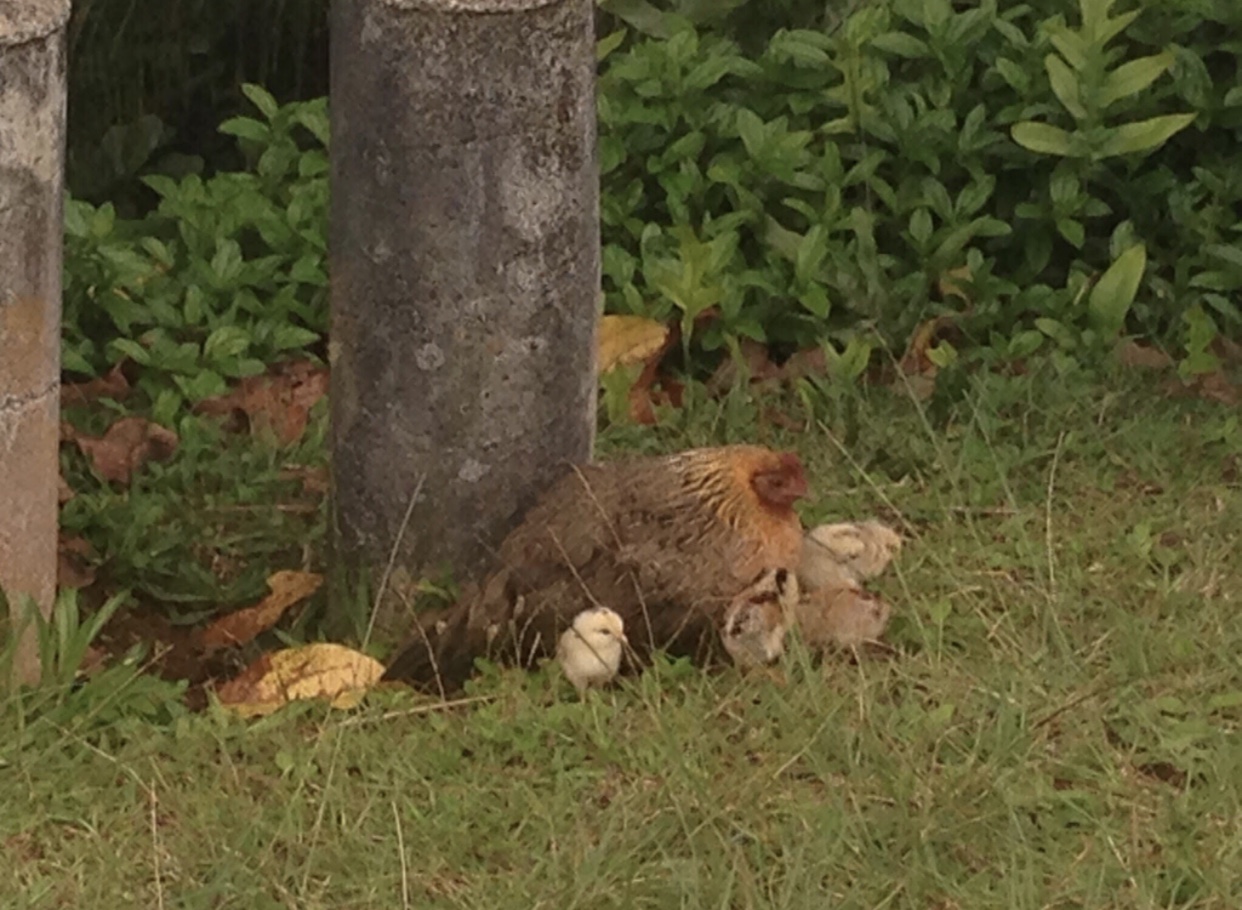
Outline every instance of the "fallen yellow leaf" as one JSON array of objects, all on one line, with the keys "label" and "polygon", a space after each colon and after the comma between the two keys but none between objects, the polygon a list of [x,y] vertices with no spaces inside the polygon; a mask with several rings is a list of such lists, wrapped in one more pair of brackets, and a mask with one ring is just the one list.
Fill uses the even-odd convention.
[{"label": "fallen yellow leaf", "polygon": [[322,698],[328,699],[334,708],[349,709],[360,703],[366,691],[377,683],[384,673],[384,665],[367,655],[335,643],[315,643],[297,648],[287,649],[263,655],[235,678],[221,685],[216,694],[222,704],[243,717],[264,716],[293,701]]},{"label": "fallen yellow leaf", "polygon": [[660,352],[666,343],[670,329],[665,324],[643,317],[628,315],[606,315],[601,318],[598,337],[598,369],[601,374],[619,366],[643,362]]}]

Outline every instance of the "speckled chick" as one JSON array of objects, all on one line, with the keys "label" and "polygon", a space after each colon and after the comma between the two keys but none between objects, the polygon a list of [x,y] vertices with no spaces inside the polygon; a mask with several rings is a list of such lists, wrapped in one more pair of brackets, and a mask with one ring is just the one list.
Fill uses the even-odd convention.
[{"label": "speckled chick", "polygon": [[721,637],[726,650],[736,665],[744,668],[769,665],[778,659],[784,652],[786,634],[793,622],[799,599],[799,587],[796,574],[782,568],[765,570],[752,585],[733,599],[725,614]]}]

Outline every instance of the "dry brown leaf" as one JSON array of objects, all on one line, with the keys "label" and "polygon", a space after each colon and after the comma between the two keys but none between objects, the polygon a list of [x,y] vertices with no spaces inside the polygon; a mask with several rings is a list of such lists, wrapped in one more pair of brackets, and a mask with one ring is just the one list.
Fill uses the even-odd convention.
[{"label": "dry brown leaf", "polygon": [[1223,371],[1218,370],[1198,376],[1193,384],[1199,396],[1203,398],[1231,406],[1242,404],[1242,390],[1230,381]]},{"label": "dry brown leaf", "polygon": [[707,382],[707,389],[713,394],[720,394],[733,387],[744,370],[745,374],[751,382],[761,382],[779,376],[780,369],[770,360],[767,346],[752,339],[744,338],[739,341],[740,366],[737,358],[730,356],[724,359]]},{"label": "dry brown leaf", "polygon": [[955,317],[951,315],[941,315],[925,321],[917,327],[899,364],[902,372],[908,375],[922,375],[929,374],[934,377],[938,369],[928,356],[928,352],[934,345],[942,331],[953,324]]},{"label": "dry brown leaf", "polygon": [[216,695],[224,706],[244,717],[266,715],[293,701],[320,698],[329,699],[333,707],[345,709],[356,706],[367,691],[379,681],[385,671],[382,663],[362,653],[334,643],[316,643],[299,648],[283,650],[263,655],[239,675],[220,686]]},{"label": "dry brown leaf", "polygon": [[93,469],[104,480],[128,485],[134,471],[139,470],[148,460],[165,461],[174,454],[179,444],[179,438],[175,432],[140,417],[119,418],[101,437],[86,436],[62,425],[62,440],[75,442],[90,462]]},{"label": "dry brown leaf", "polygon": [[806,377],[824,375],[827,371],[827,363],[824,349],[820,346],[798,350],[788,358],[780,368],[780,380],[792,382]]},{"label": "dry brown leaf", "polygon": [[637,424],[651,426],[657,424],[657,417],[655,413],[655,393],[650,385],[641,385],[636,382],[631,388],[628,394],[629,419]]},{"label": "dry brown leaf", "polygon": [[606,315],[601,318],[598,331],[598,372],[603,374],[619,366],[648,362],[653,356],[664,354],[671,330],[667,325],[644,317],[629,315]]},{"label": "dry brown leaf", "polygon": [[1229,406],[1237,406],[1242,404],[1242,389],[1232,383],[1222,371],[1217,370],[1210,373],[1198,375],[1188,379],[1183,379],[1177,376],[1171,376],[1162,383],[1161,389],[1171,397],[1195,396],[1203,399],[1216,401]]},{"label": "dry brown leaf", "polygon": [[278,622],[288,608],[312,595],[322,586],[323,578],[319,574],[290,570],[274,572],[266,581],[271,592],[254,606],[236,611],[220,618],[202,630],[199,636],[200,647],[207,653],[221,648],[246,644]]},{"label": "dry brown leaf", "polygon": [[330,480],[328,468],[322,465],[285,465],[280,474],[280,478],[300,481],[303,493],[309,497],[318,498],[325,496],[329,490]]},{"label": "dry brown leaf", "polygon": [[57,580],[58,588],[80,589],[90,585],[95,581],[96,572],[91,560],[95,554],[89,542],[80,537],[61,537],[58,541],[58,557]]},{"label": "dry brown leaf", "polygon": [[230,418],[238,429],[248,428],[252,435],[271,431],[282,445],[289,445],[300,439],[306,427],[310,409],[328,392],[329,380],[328,370],[310,361],[297,361],[280,365],[270,374],[245,378],[229,394],[203,400],[194,406],[195,413]]},{"label": "dry brown leaf", "polygon": [[683,405],[685,387],[683,383],[667,375],[657,375],[649,380],[647,370],[633,382],[628,394],[629,416],[631,421],[644,425],[655,425],[658,421],[654,408],[664,406],[680,409]]},{"label": "dry brown leaf", "polygon": [[909,388],[912,394],[919,400],[925,400],[931,396],[935,388],[935,380],[939,370],[927,354],[935,344],[942,331],[953,324],[955,315],[941,315],[925,321],[917,327],[904,354],[899,362],[900,373],[906,377],[904,381],[899,377],[895,381],[895,385]]},{"label": "dry brown leaf", "polygon": [[127,397],[131,389],[130,384],[122,372],[123,362],[117,364],[106,374],[81,383],[62,384],[60,391],[60,402],[62,407],[84,404],[104,398],[120,401]]},{"label": "dry brown leaf", "polygon": [[1222,335],[1218,335],[1208,346],[1209,351],[1225,363],[1230,364],[1242,363],[1242,345],[1237,342]]},{"label": "dry brown leaf", "polygon": [[1168,354],[1154,347],[1132,340],[1127,340],[1118,345],[1116,352],[1119,362],[1126,367],[1157,370],[1165,369],[1173,365],[1173,360]]}]

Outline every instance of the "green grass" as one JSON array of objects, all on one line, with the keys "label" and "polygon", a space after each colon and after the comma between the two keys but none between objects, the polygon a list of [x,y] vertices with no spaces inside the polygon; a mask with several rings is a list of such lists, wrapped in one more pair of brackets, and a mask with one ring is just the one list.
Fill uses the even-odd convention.
[{"label": "green grass", "polygon": [[[652,449],[742,437],[795,446],[806,458],[818,497],[805,511],[808,521],[879,514],[903,524],[914,539],[879,586],[898,606],[889,638],[897,654],[815,667],[794,653],[785,684],[670,665],[578,704],[554,676],[503,673],[481,680],[472,692],[489,700],[438,712],[405,691],[382,692],[352,715],[309,706],[247,724],[214,711],[191,716],[125,667],[72,693],[43,694],[39,706],[3,706],[0,722],[19,733],[0,742],[0,905],[6,907],[351,908],[980,908],[1236,908],[1242,905],[1242,625],[1237,622],[1242,526],[1238,418],[1219,406],[1165,400],[1135,378],[1091,382],[1044,365],[1026,377],[963,377],[958,396],[920,406],[885,391],[840,394],[810,389],[786,411],[817,419],[803,434],[774,428],[744,392],[673,415],[661,430],[610,430],[605,449]],[[219,470],[264,476],[271,459],[228,457]],[[210,489],[214,468],[203,459],[196,483]]]}]

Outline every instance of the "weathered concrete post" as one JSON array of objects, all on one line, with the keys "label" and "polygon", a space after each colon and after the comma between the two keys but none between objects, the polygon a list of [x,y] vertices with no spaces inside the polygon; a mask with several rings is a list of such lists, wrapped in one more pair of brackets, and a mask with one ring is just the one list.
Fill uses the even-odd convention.
[{"label": "weathered concrete post", "polygon": [[[47,616],[54,600],[57,562],[57,503],[64,140],[66,99],[65,25],[70,12],[70,0],[22,0],[0,4],[0,586],[8,595],[15,627],[25,618],[21,604],[30,596]],[[16,676],[21,682],[37,681],[39,671],[33,626],[28,626],[17,652]]]},{"label": "weathered concrete post", "polygon": [[[590,457],[595,419],[595,339],[599,285],[598,186],[594,105],[593,0],[334,0],[331,15],[332,206],[331,210],[333,506],[337,610],[359,571],[373,583],[387,561],[413,493],[420,491],[396,561],[414,577],[449,567],[466,577],[484,566],[496,543],[566,463]],[[381,605],[379,626],[406,631],[410,618],[391,604]]]}]

